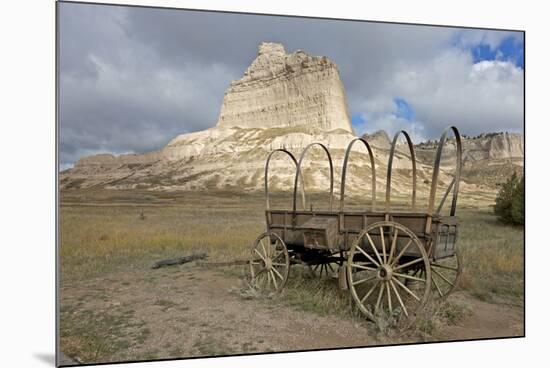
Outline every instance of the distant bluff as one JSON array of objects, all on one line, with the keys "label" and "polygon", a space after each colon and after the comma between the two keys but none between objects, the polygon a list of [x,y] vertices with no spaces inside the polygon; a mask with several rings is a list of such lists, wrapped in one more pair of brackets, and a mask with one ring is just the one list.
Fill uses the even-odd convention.
[{"label": "distant bluff", "polygon": [[[298,157],[306,146],[313,142],[320,142],[327,146],[333,158],[335,174],[335,195],[338,194],[342,162],[346,147],[356,136],[351,128],[345,93],[336,65],[325,56],[311,56],[301,50],[288,54],[280,43],[260,43],[257,56],[239,79],[232,82],[226,90],[217,122],[212,122],[212,128],[179,135],[159,150],[140,154],[125,154],[121,155],[101,154],[81,158],[73,168],[60,173],[60,186],[61,190],[95,188],[122,190],[179,191],[196,190],[215,190],[262,191],[266,156],[274,149],[285,148]],[[481,193],[488,202],[493,200],[497,182],[513,171],[521,171],[523,164],[523,143],[521,136],[496,135],[464,139],[465,167],[461,193]],[[357,143],[353,148],[346,184],[353,195],[369,195],[370,161],[363,146]],[[315,147],[308,153],[303,170],[307,191],[326,191],[329,175],[326,157],[320,148]],[[396,195],[407,195],[410,190],[410,160],[407,148],[399,144],[393,163],[392,191]],[[376,166],[378,190],[383,192],[391,138],[384,131],[365,136],[373,148]],[[295,183],[292,162],[284,155],[275,155],[270,164],[269,187],[279,190],[290,190]],[[416,146],[419,181],[418,194],[426,196],[429,189],[435,151],[434,142],[427,142]],[[439,185],[443,191],[451,180],[455,162],[454,149],[445,149]]]},{"label": "distant bluff", "polygon": [[217,125],[219,127],[260,128],[311,126],[328,131],[338,129],[353,132],[347,108],[345,91],[335,64],[325,56],[311,56],[301,50],[287,54],[282,44],[262,42],[259,46],[257,57],[247,69],[241,79],[233,81],[225,93]]}]

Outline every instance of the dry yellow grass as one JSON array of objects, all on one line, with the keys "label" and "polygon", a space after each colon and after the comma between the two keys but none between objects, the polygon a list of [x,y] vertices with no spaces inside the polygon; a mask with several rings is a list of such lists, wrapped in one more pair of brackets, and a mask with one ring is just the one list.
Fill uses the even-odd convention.
[{"label": "dry yellow grass", "polygon": [[119,198],[108,204],[99,201],[82,205],[66,204],[61,206],[61,245],[60,249],[62,278],[72,278],[89,277],[107,272],[117,267],[132,266],[142,267],[160,259],[180,256],[196,251],[206,251],[213,260],[227,260],[246,257],[248,247],[265,226],[262,221],[262,208],[252,205],[243,207],[239,197],[222,197],[194,196],[190,198],[179,198],[178,203],[161,204],[157,202],[150,204],[122,203]]},{"label": "dry yellow grass", "polygon": [[[121,275],[146,275],[140,280],[131,279],[127,284],[137,283],[141,288],[159,287],[163,282],[157,279],[161,274],[143,272],[156,261],[202,251],[208,252],[211,261],[225,261],[247,258],[251,244],[265,228],[264,199],[261,194],[225,193],[166,193],[106,191],[73,191],[62,193],[60,251],[62,290],[82,290],[84,297],[61,303],[60,344],[64,352],[88,361],[107,361],[111,356],[123,359],[135,358],[133,346],[142,346],[149,337],[151,326],[136,323],[133,317],[143,306],[110,305],[108,311],[95,311],[88,298],[109,299],[108,288]],[[499,224],[489,208],[460,210],[458,214],[462,223],[459,242],[464,264],[463,278],[460,286],[463,291],[483,300],[519,305],[523,305],[523,228]],[[265,299],[266,307],[285,306],[320,315],[337,315],[353,319],[354,323],[363,325],[375,334],[376,340],[382,343],[395,343],[401,341],[429,341],[440,340],[439,330],[446,325],[455,324],[467,314],[465,307],[451,302],[442,305],[430,304],[407,336],[403,337],[384,324],[372,325],[352,306],[349,292],[339,289],[337,280],[313,277],[306,267],[293,266],[284,294],[274,299]],[[291,208],[290,195],[274,194],[272,204],[278,208]],[[370,203],[369,199],[349,199],[347,209],[357,209]],[[242,266],[221,269],[231,277],[242,277],[244,270]],[[318,210],[327,195],[312,196]],[[165,357],[147,349],[143,359]],[[164,274],[181,275],[181,269],[174,267],[166,270]],[[396,198],[395,205],[408,203],[405,195]],[[163,298],[153,304],[159,307],[170,307]],[[87,289],[91,284],[93,291],[89,295]],[[173,356],[182,356],[176,350]]]},{"label": "dry yellow grass", "polygon": [[505,225],[498,222],[493,214],[488,210],[468,210],[461,215],[462,223],[459,244],[463,257],[464,269],[461,287],[475,295],[481,298],[490,300],[496,297],[504,297],[514,304],[523,304],[524,278],[524,228]]},{"label": "dry yellow grass", "polygon": [[[136,192],[71,192],[63,193],[61,209],[61,280],[88,278],[108,273],[120,267],[147,267],[160,259],[176,257],[198,251],[207,251],[211,260],[223,261],[246,258],[250,246],[254,240],[265,228],[264,199],[261,194],[211,193],[180,193],[176,194]],[[461,287],[479,297],[490,300],[494,297],[514,298],[511,302],[521,304],[523,296],[523,228],[499,224],[489,208],[481,209],[469,209],[457,212],[462,222],[459,244],[464,260],[464,269]],[[291,207],[288,194],[284,197],[275,195],[273,202],[276,206]],[[349,200],[350,204],[358,201]]]}]

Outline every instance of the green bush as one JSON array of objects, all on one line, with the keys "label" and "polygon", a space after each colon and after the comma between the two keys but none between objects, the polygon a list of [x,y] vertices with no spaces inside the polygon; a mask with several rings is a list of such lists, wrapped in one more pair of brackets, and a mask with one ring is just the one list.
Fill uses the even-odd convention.
[{"label": "green bush", "polygon": [[524,203],[525,199],[524,190],[524,176],[520,180],[515,172],[505,183],[500,184],[500,189],[495,202],[494,212],[502,222],[512,224],[524,224]]}]

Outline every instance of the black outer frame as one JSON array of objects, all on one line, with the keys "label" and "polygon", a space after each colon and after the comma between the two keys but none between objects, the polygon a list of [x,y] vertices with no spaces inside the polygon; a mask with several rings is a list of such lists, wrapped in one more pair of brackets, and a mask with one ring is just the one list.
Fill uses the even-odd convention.
[{"label": "black outer frame", "polygon": [[[526,337],[526,311],[525,307],[527,298],[525,282],[526,268],[526,232],[527,228],[524,224],[523,239],[523,277],[524,283],[523,290],[524,294],[523,317],[523,336],[511,336],[441,341],[372,345],[352,347],[340,347],[332,348],[282,351],[209,356],[172,358],[145,360],[132,360],[106,363],[60,364],[60,309],[59,297],[60,267],[59,250],[60,246],[59,219],[60,198],[59,185],[59,137],[60,133],[59,116],[59,7],[61,3],[103,6],[126,7],[153,9],[178,10],[213,13],[284,17],[308,19],[348,21],[385,24],[396,24],[403,25],[466,29],[519,32],[523,34],[523,56],[524,60],[523,87],[523,141],[524,147],[523,176],[526,180],[526,89],[526,66],[527,62],[526,51],[526,31],[515,29],[430,24],[426,23],[414,23],[346,18],[334,18],[314,16],[244,12],[236,11],[183,8],[161,6],[105,3],[61,0],[57,0],[55,6],[55,79],[54,83],[55,89],[55,180],[55,246],[55,309],[56,313],[55,324],[55,367],[94,366],[151,362],[158,362],[216,358],[289,353],[311,352],[384,347],[395,347],[413,345],[420,345],[477,341],[516,339]],[[526,200],[524,199],[524,214],[526,209]]]}]

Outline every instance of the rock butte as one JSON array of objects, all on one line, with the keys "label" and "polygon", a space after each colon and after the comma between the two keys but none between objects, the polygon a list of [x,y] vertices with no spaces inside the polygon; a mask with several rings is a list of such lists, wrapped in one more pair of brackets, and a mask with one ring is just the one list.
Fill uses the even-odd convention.
[{"label": "rock butte", "polygon": [[[208,189],[263,190],[263,171],[267,153],[276,148],[288,148],[297,158],[304,147],[313,142],[322,142],[332,151],[338,179],[344,150],[355,136],[350,123],[344,88],[336,65],[326,57],[311,56],[300,50],[288,55],[280,43],[260,43],[258,55],[239,80],[232,82],[226,91],[216,126],[206,130],[177,136],[160,150],[141,154],[128,154],[116,156],[103,154],[81,158],[72,169],[62,172],[60,176],[60,189],[87,188],[166,190],[203,190]],[[516,134],[497,133],[464,140],[465,176],[471,171],[473,183],[485,173],[491,176],[490,191],[494,192],[494,181],[508,175],[511,169],[518,170],[523,164],[523,136]],[[308,156],[306,182],[307,190],[325,190],[327,186],[328,172],[324,154],[314,150]],[[375,151],[379,188],[384,188],[386,167],[391,138],[384,132],[380,131],[366,136]],[[351,164],[348,184],[358,193],[368,192],[368,166],[364,148],[357,144],[354,149],[359,154]],[[395,172],[393,186],[396,193],[408,193],[410,189],[410,163],[406,149],[398,149],[394,163]],[[270,181],[273,188],[288,189],[293,185],[292,164],[283,156],[273,159]],[[430,178],[435,146],[433,141],[417,145],[419,180],[423,183]],[[453,167],[453,149],[446,149],[442,163],[444,171]],[[478,190],[466,182],[460,191]],[[444,172],[441,178],[444,183],[450,181],[450,175]]]},{"label": "rock butte", "polygon": [[283,45],[275,43],[260,43],[257,57],[248,68],[242,78],[231,83],[225,94],[217,125],[219,127],[262,128],[304,126],[315,126],[325,130],[341,129],[353,133],[347,108],[345,91],[335,64],[326,57],[311,56],[300,50],[287,55]]}]

